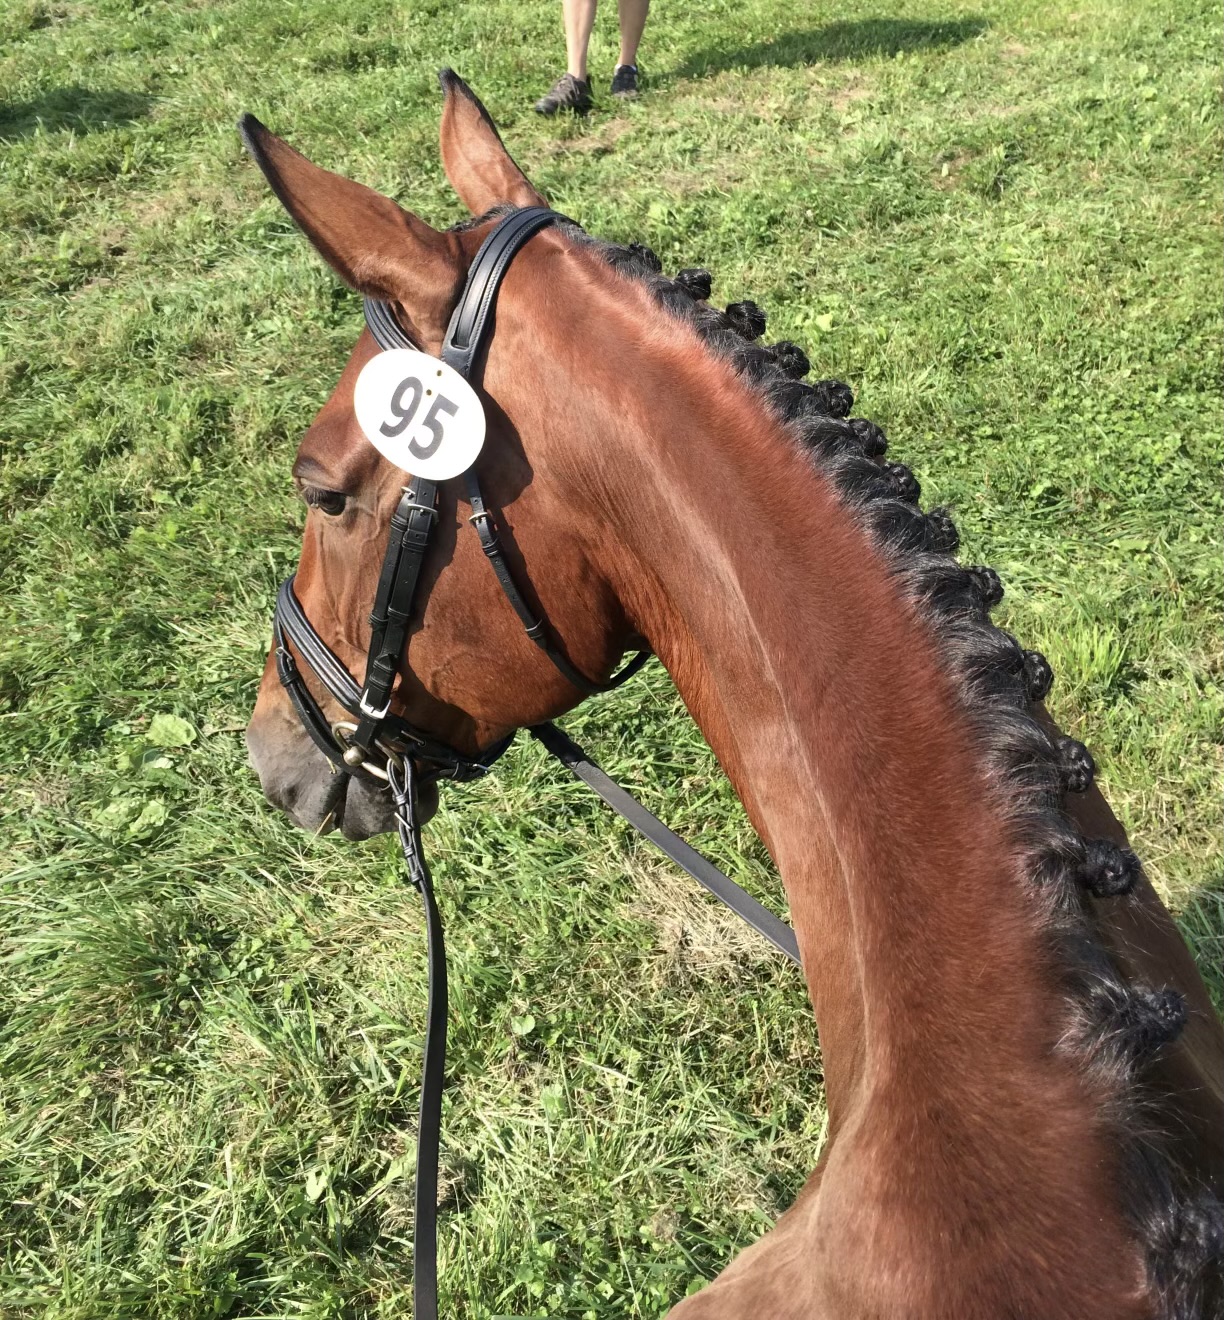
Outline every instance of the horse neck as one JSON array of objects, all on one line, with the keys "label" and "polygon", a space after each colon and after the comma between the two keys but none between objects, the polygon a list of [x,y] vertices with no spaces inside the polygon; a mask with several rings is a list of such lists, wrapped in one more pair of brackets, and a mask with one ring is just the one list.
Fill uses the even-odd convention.
[{"label": "horse neck", "polygon": [[680,327],[635,306],[620,288],[597,309],[581,304],[580,318],[601,317],[613,349],[594,361],[576,349],[586,338],[578,314],[554,317],[537,397],[555,402],[579,378],[603,421],[567,430],[557,469],[577,525],[593,529],[592,559],[602,564],[627,611],[662,659],[772,854],[785,885],[820,1031],[833,1129],[855,1101],[881,1103],[896,1117],[946,1105],[999,1133],[1011,1109],[1018,1134],[1032,1129],[1018,1111],[1080,1110],[1082,1138],[1092,1100],[1085,1084],[1055,1049],[1065,1012],[1020,846],[929,626],[904,600],[887,564],[839,498],[751,393]]}]

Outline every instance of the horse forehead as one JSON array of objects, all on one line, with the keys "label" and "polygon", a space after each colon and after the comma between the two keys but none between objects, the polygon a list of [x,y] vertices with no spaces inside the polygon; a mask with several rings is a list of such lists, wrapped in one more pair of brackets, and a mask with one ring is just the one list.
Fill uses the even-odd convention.
[{"label": "horse forehead", "polygon": [[330,479],[368,477],[375,466],[376,453],[361,433],[351,406],[332,408],[330,401],[313,420],[300,440],[293,468],[294,475],[309,484],[314,483],[316,478],[326,476]]},{"label": "horse forehead", "polygon": [[299,444],[293,467],[294,476],[306,484],[341,490],[352,493],[376,479],[385,462],[363,434],[353,411],[351,387],[343,390],[338,386],[303,434]]}]

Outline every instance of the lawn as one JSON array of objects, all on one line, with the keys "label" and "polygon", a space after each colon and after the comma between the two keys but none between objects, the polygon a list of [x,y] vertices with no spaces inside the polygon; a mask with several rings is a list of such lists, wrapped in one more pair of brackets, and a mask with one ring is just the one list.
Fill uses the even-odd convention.
[{"label": "lawn", "polygon": [[[248,109],[321,162],[389,192],[439,226],[462,216],[437,164],[438,66],[452,63],[485,99],[516,156],[554,204],[603,237],[650,243],[667,268],[710,266],[719,300],[755,298],[825,375],[846,379],[936,500],[956,506],[967,559],[996,565],[1009,588],[1001,620],[1055,665],[1054,713],[1096,752],[1103,785],[1214,987],[1224,997],[1221,858],[1219,5],[1188,0],[940,0],[659,3],[642,50],[648,92],[629,107],[607,97],[616,28],[607,2],[592,51],[600,104],[588,121],[539,121],[529,106],[561,67],[558,4],[291,0],[180,4],[8,0],[0,13],[0,800],[0,1315],[26,1317],[401,1316],[409,1311],[412,1157],[425,987],[423,931],[392,842],[304,838],[264,805],[241,742],[268,639],[274,586],[295,561],[302,515],[288,475],[296,438],[328,393],[360,325],[360,310],[299,237],[240,148],[233,124]],[[482,784],[450,789],[426,836],[450,937],[453,1029],[443,1151],[443,1313],[454,1316],[657,1317],[772,1223],[815,1164],[823,1133],[820,1051],[800,976],[664,865],[525,739]],[[783,907],[769,861],[657,663],[624,691],[589,703],[565,723],[622,781],[764,900]]]}]

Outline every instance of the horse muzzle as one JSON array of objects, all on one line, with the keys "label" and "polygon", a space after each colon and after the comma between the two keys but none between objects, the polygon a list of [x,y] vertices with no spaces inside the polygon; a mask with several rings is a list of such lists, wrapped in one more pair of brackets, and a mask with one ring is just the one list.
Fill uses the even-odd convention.
[{"label": "horse muzzle", "polygon": [[[337,830],[348,840],[361,840],[395,830],[395,816],[388,786],[338,771],[304,734],[295,721],[282,720],[273,715],[253,718],[246,732],[247,752],[267,800],[285,813],[297,827],[319,835]],[[421,824],[429,820],[437,810],[438,794],[436,783],[420,782],[416,807]]]}]

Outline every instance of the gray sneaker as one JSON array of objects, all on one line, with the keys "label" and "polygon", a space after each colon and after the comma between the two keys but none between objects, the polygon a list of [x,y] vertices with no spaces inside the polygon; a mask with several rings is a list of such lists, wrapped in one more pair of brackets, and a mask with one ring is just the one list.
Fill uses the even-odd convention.
[{"label": "gray sneaker", "polygon": [[638,68],[634,65],[618,65],[615,69],[611,84],[611,94],[621,99],[632,99],[638,96]]},{"label": "gray sneaker", "polygon": [[580,114],[586,113],[592,107],[592,101],[589,82],[567,73],[557,79],[548,93],[537,101],[534,106],[535,111],[543,115],[552,115],[567,109]]}]

